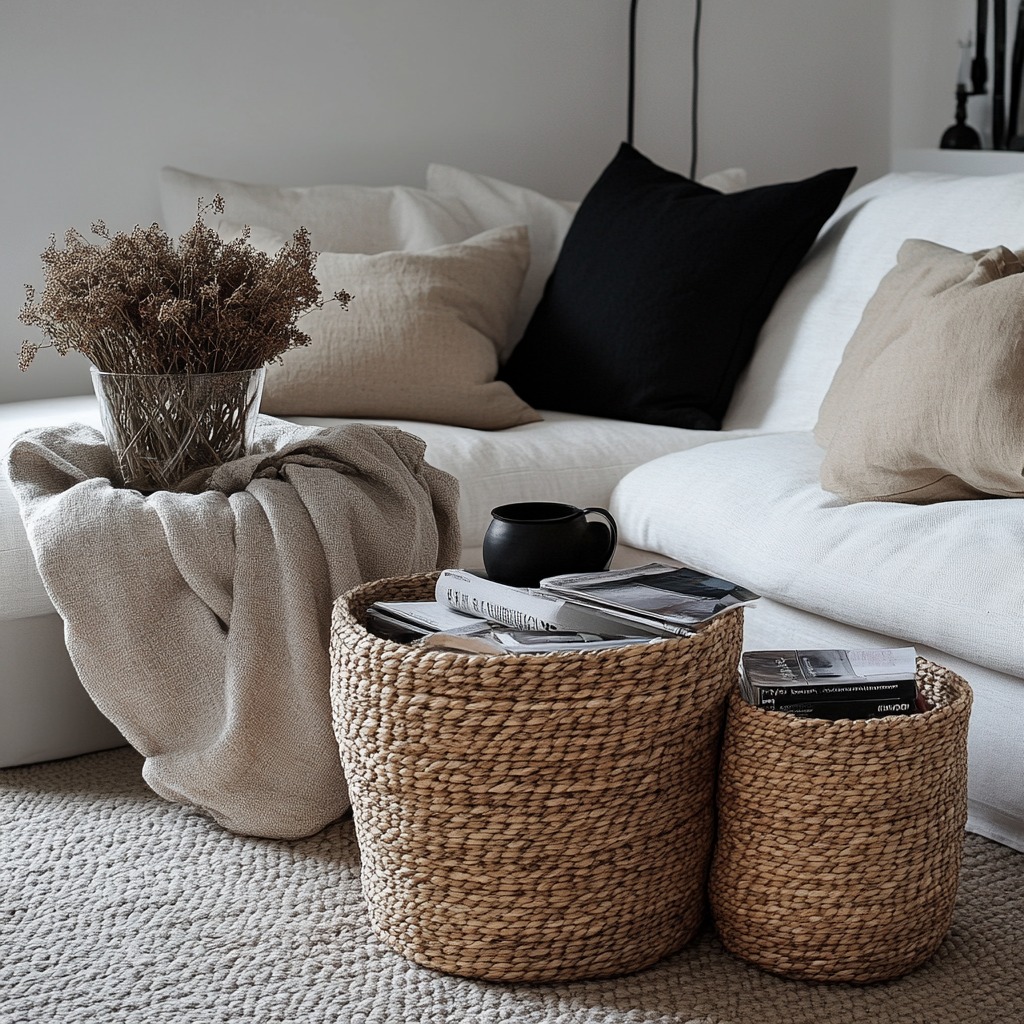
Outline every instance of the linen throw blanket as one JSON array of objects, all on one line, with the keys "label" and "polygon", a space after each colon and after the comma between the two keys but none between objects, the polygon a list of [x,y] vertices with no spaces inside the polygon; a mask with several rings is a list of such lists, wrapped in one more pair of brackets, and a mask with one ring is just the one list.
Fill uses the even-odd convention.
[{"label": "linen throw blanket", "polygon": [[328,428],[300,427],[261,415],[254,454],[191,476],[178,491],[146,495],[113,486],[114,461],[99,432],[84,425],[30,431],[15,439],[6,466],[44,585],[65,624],[66,645],[83,684],[97,705],[145,758],[143,776],[151,788],[168,800],[199,807],[234,833],[290,839],[314,833],[344,813],[349,804],[331,721],[328,646],[332,603],[361,581],[452,567],[460,553],[457,480],[425,462],[423,441],[396,428],[355,424]]}]

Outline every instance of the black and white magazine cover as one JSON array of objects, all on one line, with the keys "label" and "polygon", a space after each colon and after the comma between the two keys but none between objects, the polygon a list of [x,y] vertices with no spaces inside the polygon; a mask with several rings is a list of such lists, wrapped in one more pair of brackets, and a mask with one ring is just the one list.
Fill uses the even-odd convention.
[{"label": "black and white magazine cover", "polygon": [[592,606],[623,610],[658,621],[668,622],[690,627],[699,627],[715,617],[739,606],[750,604],[758,599],[759,595],[734,582],[690,568],[650,563],[637,567],[593,573],[561,575],[541,580],[541,589]]}]

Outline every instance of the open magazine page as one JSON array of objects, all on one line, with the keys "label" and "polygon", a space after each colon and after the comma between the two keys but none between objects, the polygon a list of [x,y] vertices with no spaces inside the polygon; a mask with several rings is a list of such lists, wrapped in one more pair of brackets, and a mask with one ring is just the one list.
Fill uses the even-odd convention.
[{"label": "open magazine page", "polygon": [[735,607],[752,603],[759,595],[737,584],[690,568],[669,566],[659,563],[649,563],[643,566],[603,572],[563,575],[541,580],[542,591],[595,607],[618,611],[625,611],[654,620],[686,626],[696,627]]}]

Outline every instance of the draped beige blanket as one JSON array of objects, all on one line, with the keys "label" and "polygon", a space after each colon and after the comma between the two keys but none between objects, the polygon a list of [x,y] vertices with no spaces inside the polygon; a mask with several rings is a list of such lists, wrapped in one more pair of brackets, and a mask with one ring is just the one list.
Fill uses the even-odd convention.
[{"label": "draped beige blanket", "polygon": [[232,832],[285,839],[312,834],[343,814],[349,805],[331,721],[328,640],[332,604],[342,593],[363,581],[453,566],[460,553],[456,479],[424,462],[424,442],[396,428],[355,424],[327,428],[301,427],[260,416],[255,454],[189,478],[186,493],[161,491],[148,496],[112,485],[113,460],[99,432],[83,425],[30,431],[13,442],[6,465],[44,585],[65,624],[66,645],[83,684],[97,705],[145,758],[144,778],[154,791],[170,800],[199,807]]}]

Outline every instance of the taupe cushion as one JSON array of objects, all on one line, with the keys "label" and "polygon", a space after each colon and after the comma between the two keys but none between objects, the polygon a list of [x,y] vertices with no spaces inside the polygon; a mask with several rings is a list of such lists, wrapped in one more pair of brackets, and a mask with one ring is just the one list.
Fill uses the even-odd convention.
[{"label": "taupe cushion", "polygon": [[1024,497],[1024,268],[1018,255],[1003,246],[970,254],[913,238],[901,246],[896,267],[889,272],[866,307],[820,410],[814,436],[826,452],[821,471],[822,487],[849,500],[887,500],[920,503],[998,495]]},{"label": "taupe cushion", "polygon": [[528,234],[523,226],[489,230],[462,242],[422,252],[390,252],[371,255],[321,252],[317,264],[317,274],[325,297],[343,288],[354,296],[347,311],[332,302],[302,318],[300,328],[311,336],[311,345],[286,351],[281,362],[268,366],[261,410],[276,415],[372,416],[429,421],[483,429],[498,429],[542,418],[504,383],[496,382],[499,349],[505,342],[529,259]]}]

